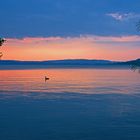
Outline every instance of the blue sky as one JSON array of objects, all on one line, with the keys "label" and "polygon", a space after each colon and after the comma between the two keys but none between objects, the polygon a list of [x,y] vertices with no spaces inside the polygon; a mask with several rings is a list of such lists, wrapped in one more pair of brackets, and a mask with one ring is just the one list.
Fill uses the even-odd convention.
[{"label": "blue sky", "polygon": [[0,17],[1,15],[0,29],[2,37],[17,38],[32,37],[39,37],[60,36],[64,37],[73,36],[87,35],[110,36],[116,36],[135,35],[140,34],[136,30],[135,26],[137,22],[140,18],[140,0],[3,0],[1,2]]}]

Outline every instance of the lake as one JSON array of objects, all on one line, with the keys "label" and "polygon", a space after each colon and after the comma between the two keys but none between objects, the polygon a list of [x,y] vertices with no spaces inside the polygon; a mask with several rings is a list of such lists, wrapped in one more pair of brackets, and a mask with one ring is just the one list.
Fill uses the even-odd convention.
[{"label": "lake", "polygon": [[[139,74],[128,69],[94,69],[52,69],[30,70],[0,70],[0,139],[3,140],[126,140],[140,140],[140,135],[139,131],[140,129],[140,74]],[[45,81],[45,76],[49,77],[51,80]]]}]

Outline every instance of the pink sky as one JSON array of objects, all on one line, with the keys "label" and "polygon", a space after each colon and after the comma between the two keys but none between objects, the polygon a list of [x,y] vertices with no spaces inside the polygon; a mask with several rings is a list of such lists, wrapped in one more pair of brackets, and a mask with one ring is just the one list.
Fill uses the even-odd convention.
[{"label": "pink sky", "polygon": [[67,59],[96,59],[121,60],[125,60],[136,59],[140,57],[140,37],[138,36],[131,36],[115,37],[93,36],[82,36],[78,37],[68,37],[64,38],[60,37],[48,37],[44,38],[40,37],[36,38],[29,38],[29,37],[21,39],[15,39],[9,38],[2,48],[3,54],[4,54],[3,59],[26,60],[46,60]]}]

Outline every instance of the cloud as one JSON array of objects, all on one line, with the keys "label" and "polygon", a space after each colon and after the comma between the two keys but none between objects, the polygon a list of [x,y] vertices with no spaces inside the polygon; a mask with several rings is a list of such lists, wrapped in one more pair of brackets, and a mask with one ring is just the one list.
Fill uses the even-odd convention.
[{"label": "cloud", "polygon": [[121,13],[118,12],[114,13],[110,13],[106,14],[106,15],[111,17],[118,21],[122,21],[136,18],[140,18],[140,14],[130,13]]},{"label": "cloud", "polygon": [[20,46],[27,46],[27,45],[29,46],[34,44],[36,46],[40,46],[40,44],[47,45],[57,44],[57,43],[61,45],[62,44],[74,42],[78,42],[93,43],[99,43],[97,44],[103,43],[107,43],[105,44],[112,43],[131,43],[140,42],[140,36],[136,35],[128,36],[104,36],[88,35],[82,35],[78,37],[58,37],[60,36],[56,37],[26,37],[21,39],[7,38],[7,43],[5,44],[12,46],[16,46],[14,45],[20,44]]}]

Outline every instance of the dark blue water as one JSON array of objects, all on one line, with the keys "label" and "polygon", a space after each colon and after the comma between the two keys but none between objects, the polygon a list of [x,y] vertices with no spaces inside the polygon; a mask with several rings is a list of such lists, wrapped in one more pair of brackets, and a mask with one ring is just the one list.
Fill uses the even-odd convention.
[{"label": "dark blue water", "polygon": [[[87,69],[83,70],[68,70],[57,70],[46,70],[14,71],[0,71],[0,140],[139,140],[140,138],[140,75],[129,70],[98,70]],[[46,73],[51,79],[45,83],[43,77]]]}]

